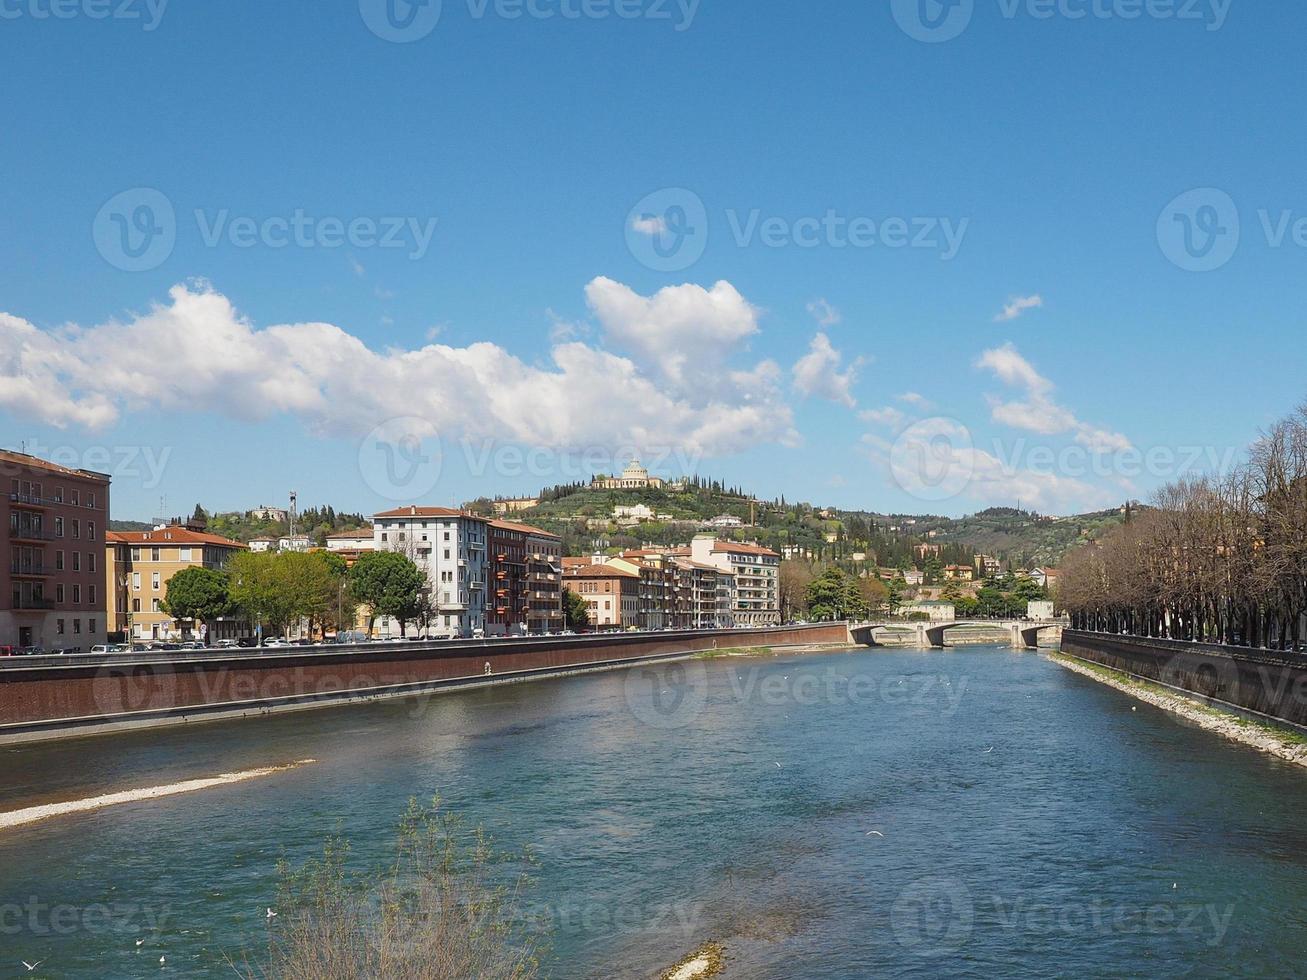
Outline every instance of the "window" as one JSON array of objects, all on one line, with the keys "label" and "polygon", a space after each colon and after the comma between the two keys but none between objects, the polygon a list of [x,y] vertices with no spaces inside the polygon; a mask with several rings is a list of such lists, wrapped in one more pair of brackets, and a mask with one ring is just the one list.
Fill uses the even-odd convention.
[{"label": "window", "polygon": [[81,571],[81,553],[73,551],[72,554],[72,571]]},{"label": "window", "polygon": [[74,634],[81,634],[81,620],[76,618],[73,621],[73,630]]},{"label": "window", "polygon": [[64,603],[65,599],[65,586],[62,584],[56,584],[56,601],[60,604]]},{"label": "window", "polygon": [[88,603],[95,606],[97,599],[97,586],[91,583],[88,587]]},{"label": "window", "polygon": [[134,598],[132,601],[132,610],[135,614],[141,612],[141,600],[138,598]]},{"label": "window", "polygon": [[57,635],[65,635],[65,620],[61,618],[56,620],[56,631]]},{"label": "window", "polygon": [[58,549],[55,553],[55,566],[56,570],[63,570],[65,566],[65,562],[64,551]]},{"label": "window", "polygon": [[192,559],[192,548],[179,548],[179,560],[185,562],[190,562]]},{"label": "window", "polygon": [[131,561],[138,562],[141,560],[141,549],[138,547],[132,547],[130,555]]},{"label": "window", "polygon": [[54,520],[55,524],[55,536],[60,538],[64,537],[64,525],[63,518],[57,515]]},{"label": "window", "polygon": [[88,492],[87,507],[93,509],[94,509],[96,505],[96,498],[94,492]]},{"label": "window", "polygon": [[93,633],[97,631],[97,619],[90,619],[88,622],[88,632]]},{"label": "window", "polygon": [[75,506],[80,505],[80,492],[74,488],[71,492],[70,502]]},{"label": "window", "polygon": [[151,608],[152,612],[157,613],[161,611],[161,606],[159,598],[156,597],[152,599],[152,604]]},{"label": "window", "polygon": [[87,553],[87,571],[94,573],[96,570],[96,557],[94,553]]},{"label": "window", "polygon": [[140,591],[141,587],[141,574],[135,571],[132,575],[132,587],[134,591]]},{"label": "window", "polygon": [[75,605],[81,603],[81,586],[75,583],[72,587],[72,603]]},{"label": "window", "polygon": [[153,572],[151,576],[151,589],[157,592],[160,588],[160,572]]},{"label": "window", "polygon": [[160,548],[154,546],[151,550],[151,562],[159,562],[161,555]]},{"label": "window", "polygon": [[72,536],[75,538],[80,538],[80,520],[74,519],[72,522]]},{"label": "window", "polygon": [[64,492],[62,487],[56,486],[53,491],[53,501],[57,503],[62,503],[64,498]]},{"label": "window", "polygon": [[95,523],[87,521],[87,536],[88,540],[94,540],[95,536]]}]

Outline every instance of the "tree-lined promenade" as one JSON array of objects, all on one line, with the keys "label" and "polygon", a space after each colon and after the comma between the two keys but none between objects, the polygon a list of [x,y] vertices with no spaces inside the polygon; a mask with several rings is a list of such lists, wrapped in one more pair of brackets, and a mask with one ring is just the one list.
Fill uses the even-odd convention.
[{"label": "tree-lined promenade", "polygon": [[1290,650],[1307,641],[1307,409],[1306,404],[1293,415],[1271,427],[1251,449],[1246,464],[1227,476],[1178,481],[1160,490],[1152,507],[1135,510],[1125,524],[1095,543],[1068,554],[1061,571],[1060,599],[1079,629]]}]

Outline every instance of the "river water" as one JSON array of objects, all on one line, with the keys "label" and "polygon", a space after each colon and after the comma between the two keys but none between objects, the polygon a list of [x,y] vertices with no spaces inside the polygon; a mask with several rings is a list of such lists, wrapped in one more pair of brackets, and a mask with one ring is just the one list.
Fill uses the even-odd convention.
[{"label": "river water", "polygon": [[[533,847],[541,863],[523,909],[553,927],[547,977],[651,977],[707,939],[725,942],[731,978],[1287,975],[1300,973],[1307,944],[1307,772],[1222,740],[1027,652],[972,646],[944,652],[874,651],[702,661],[390,702],[0,750],[0,810],[312,758],[314,765],[233,785],[0,831],[0,977],[232,976],[230,962],[265,949],[265,907],[274,901],[277,857],[310,857],[339,828],[362,865],[383,861],[408,798],[438,796],[470,822],[484,824],[503,848]],[[19,960],[46,962],[26,974]]]}]

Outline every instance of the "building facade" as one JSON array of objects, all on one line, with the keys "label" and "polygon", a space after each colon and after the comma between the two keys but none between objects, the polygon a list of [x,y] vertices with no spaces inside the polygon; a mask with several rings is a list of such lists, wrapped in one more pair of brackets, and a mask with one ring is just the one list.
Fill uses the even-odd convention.
[{"label": "building facade", "polygon": [[176,619],[163,608],[169,580],[180,571],[194,567],[222,569],[235,554],[247,549],[243,543],[205,532],[195,525],[164,525],[149,531],[108,532],[104,546],[104,586],[107,595],[112,597],[109,615],[109,632],[141,642],[204,639],[211,644],[222,639],[237,639],[250,635],[250,626],[239,616],[224,617],[213,624],[213,634],[208,636],[206,624]]},{"label": "building facade", "polygon": [[713,565],[733,574],[733,626],[763,626],[780,624],[779,597],[779,554],[756,544],[726,541],[709,534],[695,536],[691,543],[691,557],[694,561]]},{"label": "building facade", "polygon": [[[433,619],[418,635],[468,637],[483,633],[486,627],[489,526],[489,519],[449,508],[409,506],[373,515],[373,549],[381,551],[396,551],[409,557],[426,576]],[[400,623],[381,617],[373,626],[386,636],[401,636]]]},{"label": "building facade", "polygon": [[0,564],[0,647],[77,652],[106,642],[107,628],[103,572],[104,541],[109,515],[109,478],[106,474],[60,466],[23,453],[0,451],[0,484],[4,509],[2,544],[5,556]]},{"label": "building facade", "polygon": [[640,628],[640,574],[606,564],[570,565],[564,573],[564,582],[567,588],[581,597],[587,604],[590,627],[601,630],[622,630]]},{"label": "building facade", "polygon": [[558,536],[531,526],[503,520],[489,522],[489,598],[485,628],[486,635],[519,635],[559,631],[563,628],[562,595],[561,540]]}]

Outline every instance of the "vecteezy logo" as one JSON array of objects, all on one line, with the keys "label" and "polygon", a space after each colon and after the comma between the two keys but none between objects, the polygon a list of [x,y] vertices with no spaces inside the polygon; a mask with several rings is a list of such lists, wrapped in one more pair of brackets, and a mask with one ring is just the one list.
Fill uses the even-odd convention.
[{"label": "vecteezy logo", "polygon": [[692,191],[682,188],[666,188],[648,195],[631,209],[625,224],[625,235],[628,249],[637,260],[650,269],[662,272],[678,272],[690,267],[702,257],[708,241],[708,215],[702,199]]},{"label": "vecteezy logo", "polygon": [[396,43],[409,43],[423,39],[433,31],[439,22],[442,11],[442,0],[359,0],[360,13],[366,25],[375,35],[384,40]]},{"label": "vecteezy logo", "polygon": [[684,727],[696,719],[705,707],[707,692],[707,672],[699,660],[633,668],[627,672],[624,685],[627,704],[636,718],[654,728],[671,729]]},{"label": "vecteezy logo", "polygon": [[438,483],[442,462],[441,444],[434,426],[427,420],[416,417],[401,417],[383,422],[372,430],[360,443],[358,454],[359,470],[368,486],[384,498],[397,501],[412,501],[430,492]]},{"label": "vecteezy logo", "polygon": [[953,498],[965,489],[973,476],[975,465],[975,452],[969,430],[959,421],[941,416],[916,422],[901,433],[890,448],[889,463],[892,476],[903,490],[922,501],[941,501]]},{"label": "vecteezy logo", "polygon": [[1180,268],[1192,272],[1207,272],[1222,268],[1233,257],[1239,245],[1241,230],[1237,205],[1227,192],[1212,188],[1199,188],[1182,194],[1167,205],[1158,219],[1156,232],[1160,248],[1167,259]]},{"label": "vecteezy logo", "polygon": [[900,28],[911,38],[928,43],[938,43],[954,39],[967,29],[974,13],[974,0],[892,0],[892,13]]},{"label": "vecteezy logo", "polygon": [[963,882],[952,879],[929,879],[911,883],[899,894],[890,911],[891,928],[899,944],[922,957],[937,957],[957,952],[967,942],[973,930],[975,910],[970,891]]},{"label": "vecteezy logo", "polygon": [[92,233],[96,248],[105,260],[118,269],[129,272],[149,271],[161,265],[171,254],[176,242],[177,225],[172,202],[163,194],[154,188],[136,188],[118,193],[103,205],[94,219]]}]

